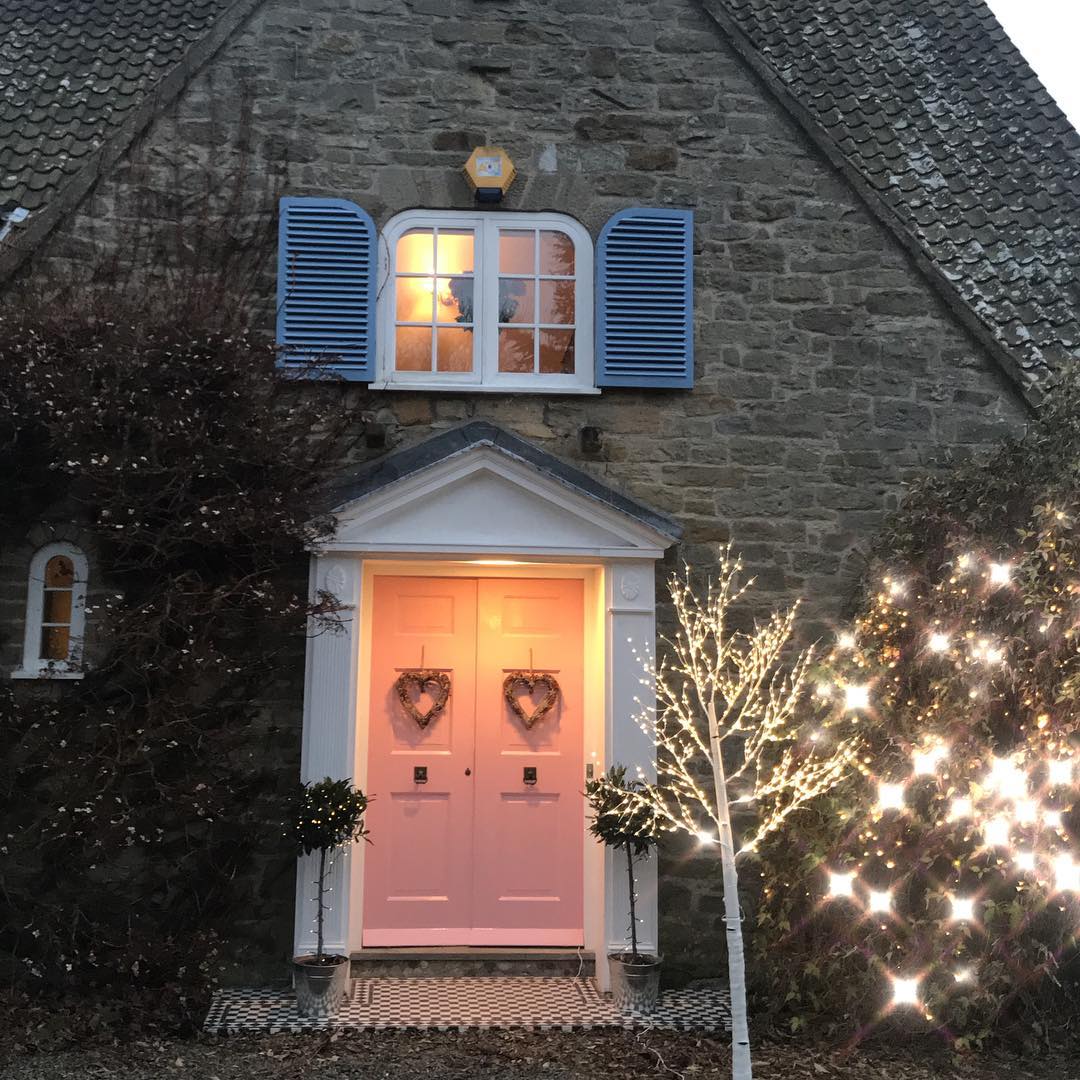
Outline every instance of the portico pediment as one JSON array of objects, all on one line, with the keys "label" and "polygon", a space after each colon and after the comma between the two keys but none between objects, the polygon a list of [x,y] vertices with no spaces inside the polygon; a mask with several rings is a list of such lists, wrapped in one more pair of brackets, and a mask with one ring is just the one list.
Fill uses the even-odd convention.
[{"label": "portico pediment", "polygon": [[332,510],[338,526],[327,549],[367,553],[445,555],[514,555],[604,558],[659,558],[682,532],[674,521],[622,495],[539,449],[488,424],[475,423],[384,459],[345,491],[346,497]]}]

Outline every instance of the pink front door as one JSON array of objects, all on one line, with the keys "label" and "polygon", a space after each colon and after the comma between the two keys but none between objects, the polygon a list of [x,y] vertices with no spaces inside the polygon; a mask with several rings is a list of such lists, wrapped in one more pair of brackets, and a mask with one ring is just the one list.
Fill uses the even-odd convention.
[{"label": "pink front door", "polygon": [[[363,937],[364,945],[577,945],[583,944],[583,604],[582,582],[573,580],[375,577],[368,771],[370,845],[365,850]],[[421,666],[448,674],[452,686],[447,706],[423,728],[407,713],[394,690],[398,676]],[[504,698],[504,679],[517,671],[552,675],[560,691],[554,707],[529,727]],[[531,697],[523,687],[515,696],[528,717],[548,687],[540,683]],[[410,698],[422,712],[431,702],[413,692]]]}]

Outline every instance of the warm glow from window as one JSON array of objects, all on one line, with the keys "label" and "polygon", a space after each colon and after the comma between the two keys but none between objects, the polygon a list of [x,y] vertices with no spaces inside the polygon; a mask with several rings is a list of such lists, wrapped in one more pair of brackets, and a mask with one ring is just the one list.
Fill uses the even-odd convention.
[{"label": "warm glow from window", "polygon": [[592,254],[588,234],[575,222],[554,214],[410,211],[386,229],[392,257],[390,286],[380,293],[380,318],[386,344],[380,345],[381,367],[386,379],[406,385],[443,387],[472,384],[518,387],[567,386],[569,381],[592,387]]},{"label": "warm glow from window", "polygon": [[54,555],[46,564],[44,577],[40,651],[39,655],[42,660],[68,660],[70,651],[75,576],[74,563],[70,557],[63,555]]}]

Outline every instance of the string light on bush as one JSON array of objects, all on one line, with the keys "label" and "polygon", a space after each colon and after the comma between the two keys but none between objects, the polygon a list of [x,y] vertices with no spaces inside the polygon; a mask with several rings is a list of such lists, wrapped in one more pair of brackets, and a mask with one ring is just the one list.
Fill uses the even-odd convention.
[{"label": "string light on bush", "polygon": [[921,1009],[921,1002],[919,994],[920,979],[916,978],[903,978],[893,975],[892,982],[892,1003],[893,1007],[912,1006]]},{"label": "string light on bush", "polygon": [[866,710],[870,703],[870,694],[869,687],[864,685],[850,684],[844,687],[845,708],[850,711]]},{"label": "string light on bush", "polygon": [[928,642],[928,646],[931,651],[939,654],[947,652],[950,647],[951,642],[949,636],[942,632],[935,632],[930,635]]},{"label": "string light on bush", "polygon": [[885,890],[881,891],[875,890],[869,890],[867,900],[867,908],[870,912],[879,913],[888,913],[892,911],[893,900],[891,890]]},{"label": "string light on bush", "polygon": [[829,877],[829,890],[828,894],[830,898],[855,898],[854,885],[856,877],[856,873],[830,872]]},{"label": "string light on bush", "polygon": [[1008,563],[1002,562],[992,562],[989,567],[988,577],[991,584],[999,586],[1009,585],[1012,575],[1012,568]]},{"label": "string light on bush", "polygon": [[1058,758],[1047,762],[1047,773],[1048,783],[1052,786],[1070,786],[1073,781],[1073,764],[1071,760]]},{"label": "string light on bush", "polygon": [[887,783],[881,782],[878,787],[878,797],[877,808],[879,812],[903,810],[905,805],[905,786],[901,783]]},{"label": "string light on bush", "polygon": [[969,922],[975,920],[975,899],[971,897],[960,897],[955,895],[950,897],[950,917],[953,921],[964,922]]}]

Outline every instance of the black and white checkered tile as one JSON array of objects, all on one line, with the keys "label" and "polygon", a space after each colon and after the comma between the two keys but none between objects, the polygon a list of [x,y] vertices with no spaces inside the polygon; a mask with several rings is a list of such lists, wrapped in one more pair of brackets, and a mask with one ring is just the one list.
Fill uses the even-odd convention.
[{"label": "black and white checkered tile", "polygon": [[204,1024],[205,1030],[221,1034],[248,1032],[300,1032],[314,1030],[467,1030],[501,1028],[521,1028],[533,1030],[574,1030],[608,1027],[722,1032],[730,1029],[729,999],[725,990],[710,986],[663,992],[657,1011],[648,1014],[620,1012],[598,989],[593,978],[507,976],[503,977],[418,977],[353,979],[347,1000],[334,1018],[303,1018],[298,1015],[292,990],[235,988],[216,992]]}]

